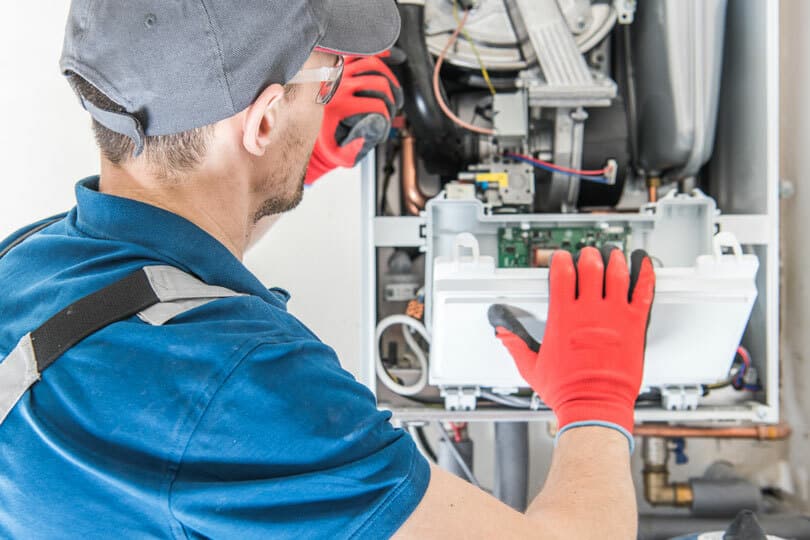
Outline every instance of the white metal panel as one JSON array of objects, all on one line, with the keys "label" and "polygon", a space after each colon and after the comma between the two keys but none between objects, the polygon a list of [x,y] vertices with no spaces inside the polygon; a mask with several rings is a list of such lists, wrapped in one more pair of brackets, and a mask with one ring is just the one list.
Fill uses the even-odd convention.
[{"label": "white metal panel", "polygon": [[[726,379],[757,294],[755,279],[758,267],[757,257],[749,255],[701,256],[693,268],[664,268],[657,271],[656,299],[652,311],[647,343],[643,386],[693,385],[714,383]],[[449,258],[437,258],[434,271],[434,308],[430,383],[444,386],[525,387],[526,383],[520,376],[510,356],[494,335],[487,318],[487,310],[493,303],[505,303],[526,311],[528,315],[521,320],[538,340],[542,340],[548,308],[548,269],[495,269],[492,257],[481,257],[478,264]]]}]

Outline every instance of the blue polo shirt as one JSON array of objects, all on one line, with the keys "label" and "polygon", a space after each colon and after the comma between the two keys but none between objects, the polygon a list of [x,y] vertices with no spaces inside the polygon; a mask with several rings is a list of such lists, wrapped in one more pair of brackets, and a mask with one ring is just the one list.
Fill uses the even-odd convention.
[{"label": "blue polo shirt", "polygon": [[135,317],[107,326],[66,352],[22,398],[0,427],[0,538],[239,538],[381,538],[391,536],[419,504],[429,481],[429,468],[406,433],[391,426],[389,413],[377,410],[374,396],[341,367],[335,353],[285,309],[289,295],[280,289],[268,289],[213,237],[179,216],[139,202],[99,193],[97,176],[76,185],[77,206],[63,219],[24,241],[0,261],[0,359],[9,353],[18,340],[64,307],[146,265],[169,264],[212,284],[250,295],[217,300],[180,316],[161,327],[150,326]]}]

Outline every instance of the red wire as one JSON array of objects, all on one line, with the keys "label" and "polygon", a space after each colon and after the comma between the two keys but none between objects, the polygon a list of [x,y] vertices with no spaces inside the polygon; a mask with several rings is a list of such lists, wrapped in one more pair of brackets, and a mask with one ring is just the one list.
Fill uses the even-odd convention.
[{"label": "red wire", "polygon": [[451,427],[454,433],[454,438],[457,443],[461,442],[463,439],[462,429],[467,425],[465,424],[450,423]]},{"label": "red wire", "polygon": [[444,61],[450,49],[456,42],[461,31],[465,25],[470,14],[470,10],[467,9],[461,21],[438,58],[435,65],[433,75],[433,88],[436,100],[441,109],[448,118],[461,127],[470,131],[485,135],[495,135],[495,130],[476,126],[464,121],[454,114],[445,102],[441,92],[440,81],[440,72]]},{"label": "red wire", "polygon": [[608,173],[606,168],[595,170],[590,170],[574,169],[566,167],[549,162],[537,159],[526,155],[513,153],[513,155],[523,159],[565,172],[566,172],[583,176],[599,176]]},{"label": "red wire", "polygon": [[746,366],[746,368],[751,366],[751,359],[750,354],[745,347],[741,346],[739,346],[737,350],[737,354],[739,354],[743,361]]}]

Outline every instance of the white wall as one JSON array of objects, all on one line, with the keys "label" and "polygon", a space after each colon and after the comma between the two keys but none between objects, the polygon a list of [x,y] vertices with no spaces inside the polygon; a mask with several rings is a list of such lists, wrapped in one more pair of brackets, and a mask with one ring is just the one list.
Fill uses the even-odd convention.
[{"label": "white wall", "polygon": [[[58,66],[68,6],[66,2],[6,2],[5,24],[0,36],[0,74],[0,106],[3,110],[3,127],[0,131],[0,237],[4,237],[25,224],[70,208],[74,205],[73,186],[77,180],[98,172],[98,160],[87,113],[81,108],[68,85],[59,72]],[[289,308],[337,351],[346,368],[356,373],[359,368],[359,172],[345,170],[337,172],[308,189],[302,204],[297,210],[282,218],[265,239],[248,254],[246,262],[268,286],[283,286],[294,295]]]},{"label": "white wall", "polygon": [[781,177],[792,182],[795,188],[795,195],[782,201],[781,213],[782,223],[782,378],[785,416],[793,424],[794,432],[791,442],[791,460],[798,470],[799,484],[804,486],[804,496],[810,496],[810,369],[810,334],[807,329],[810,322],[810,253],[807,248],[810,222],[810,108],[810,61],[810,34],[806,31],[810,20],[810,3],[805,0],[783,0],[781,7],[781,124],[780,135],[781,157]]},{"label": "white wall", "polygon": [[292,293],[290,310],[336,350],[344,368],[359,376],[360,368],[360,289],[361,285],[360,236],[360,168],[351,170],[339,170],[320,180],[311,188],[306,190],[303,203],[294,211],[282,217],[264,238],[246,256],[246,264],[269,286],[282,286]]},{"label": "white wall", "polygon": [[3,7],[11,12],[4,15],[5,24],[0,36],[0,78],[0,104],[3,121],[0,137],[0,233],[3,237],[24,224],[65,210],[73,204],[72,188],[76,180],[96,172],[98,167],[88,118],[59,72],[58,65],[67,11],[67,2],[51,2],[44,8],[42,2],[6,2]]}]

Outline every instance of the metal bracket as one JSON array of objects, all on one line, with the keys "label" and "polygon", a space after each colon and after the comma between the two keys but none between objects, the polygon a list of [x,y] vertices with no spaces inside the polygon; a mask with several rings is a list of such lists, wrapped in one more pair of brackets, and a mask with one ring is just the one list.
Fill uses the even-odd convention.
[{"label": "metal bracket", "polygon": [[[582,150],[584,138],[584,125],[588,115],[582,107],[575,109],[557,108],[555,114],[555,127],[553,145],[553,161],[558,164],[573,168],[580,168],[582,163]],[[580,178],[553,172],[550,182],[540,184],[537,188],[540,192],[539,203],[542,211],[557,213],[561,211],[564,213],[575,212],[580,188]]]},{"label": "metal bracket", "polygon": [[426,223],[424,217],[378,217],[374,218],[374,243],[376,247],[425,247],[425,229]]},{"label": "metal bracket", "polygon": [[664,409],[674,411],[697,410],[700,400],[703,396],[703,392],[701,388],[697,386],[667,386],[661,388],[662,405]]},{"label": "metal bracket", "polygon": [[481,394],[480,387],[473,387],[469,388],[459,387],[441,387],[441,395],[445,401],[445,409],[451,411],[471,411],[476,409],[477,401]]},{"label": "metal bracket", "polygon": [[534,392],[531,397],[530,410],[535,411],[549,408],[542,400],[538,394]]},{"label": "metal bracket", "polygon": [[616,11],[619,24],[629,24],[633,23],[637,4],[636,0],[614,0],[613,4]]},{"label": "metal bracket", "polygon": [[524,43],[523,54],[530,62],[536,59],[542,72],[542,79],[530,75],[523,82],[527,84],[531,105],[549,107],[609,106],[617,91],[617,85],[612,81],[592,72],[580,51],[557,2],[553,0],[507,0],[506,6],[520,42]]}]

